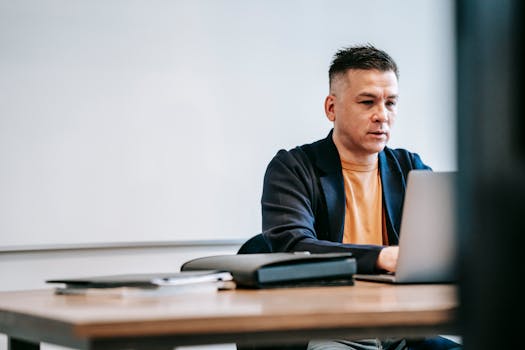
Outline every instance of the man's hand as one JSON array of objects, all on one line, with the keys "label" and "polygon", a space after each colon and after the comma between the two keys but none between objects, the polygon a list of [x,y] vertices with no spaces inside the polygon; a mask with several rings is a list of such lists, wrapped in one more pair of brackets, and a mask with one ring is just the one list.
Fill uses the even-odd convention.
[{"label": "man's hand", "polygon": [[376,267],[381,270],[385,270],[389,272],[395,272],[397,264],[399,250],[399,246],[388,246],[381,250],[376,263]]}]

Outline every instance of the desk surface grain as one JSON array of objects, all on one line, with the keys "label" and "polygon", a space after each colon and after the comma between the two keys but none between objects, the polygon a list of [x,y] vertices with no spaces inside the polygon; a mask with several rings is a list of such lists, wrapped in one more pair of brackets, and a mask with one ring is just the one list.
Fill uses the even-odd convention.
[{"label": "desk surface grain", "polygon": [[23,319],[26,327],[40,327],[44,325],[52,330],[54,324],[76,337],[87,338],[97,338],[135,336],[204,334],[229,332],[244,333],[341,328],[353,329],[372,327],[418,327],[446,325],[453,322],[458,305],[455,286],[446,284],[416,285],[390,285],[357,281],[355,286],[299,288],[221,291],[216,293],[190,293],[172,296],[155,298],[91,296],[69,296],[55,295],[51,289],[0,293],[0,330],[10,329],[15,321]]}]

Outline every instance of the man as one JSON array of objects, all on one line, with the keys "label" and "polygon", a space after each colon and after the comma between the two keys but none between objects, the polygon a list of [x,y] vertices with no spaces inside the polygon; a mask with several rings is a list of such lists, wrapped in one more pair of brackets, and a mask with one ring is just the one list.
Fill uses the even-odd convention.
[{"label": "man", "polygon": [[[316,253],[333,252],[352,252],[356,258],[358,273],[368,273],[384,271],[395,271],[398,257],[398,247],[401,212],[408,172],[413,169],[431,169],[415,154],[403,149],[391,149],[386,147],[397,112],[398,92],[398,68],[393,59],[385,52],[368,45],[347,48],[337,52],[329,69],[329,93],[324,104],[326,116],[333,124],[333,129],[326,138],[313,143],[300,146],[288,151],[280,150],[269,164],[265,173],[262,200],[263,236],[274,252],[285,251],[308,251]],[[358,342],[346,342],[310,343],[310,348],[342,348],[347,349],[404,348],[405,341],[382,342],[371,340]],[[439,337],[435,342],[429,340],[426,344],[435,343],[446,347],[424,347],[421,341],[416,348],[449,349],[458,345]]]}]

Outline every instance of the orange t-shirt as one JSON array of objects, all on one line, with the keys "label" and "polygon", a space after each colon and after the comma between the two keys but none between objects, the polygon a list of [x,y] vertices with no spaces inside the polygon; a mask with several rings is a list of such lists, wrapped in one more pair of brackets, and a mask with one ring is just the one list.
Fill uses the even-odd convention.
[{"label": "orange t-shirt", "polygon": [[387,241],[386,228],[384,223],[384,219],[382,201],[382,188],[380,176],[378,168],[378,160],[370,164],[356,164],[342,161],[346,200],[346,204],[343,243],[387,245]]}]

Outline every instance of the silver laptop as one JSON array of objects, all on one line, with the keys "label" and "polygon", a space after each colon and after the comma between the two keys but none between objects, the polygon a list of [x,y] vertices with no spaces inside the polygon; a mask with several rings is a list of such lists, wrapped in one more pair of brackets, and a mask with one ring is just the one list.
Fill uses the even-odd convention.
[{"label": "silver laptop", "polygon": [[409,173],[400,229],[399,253],[396,274],[354,275],[355,279],[394,283],[429,283],[452,282],[456,281],[457,275],[456,260],[457,246],[455,230],[455,216],[456,212],[454,188],[456,172],[435,172],[424,170],[414,170]]}]

